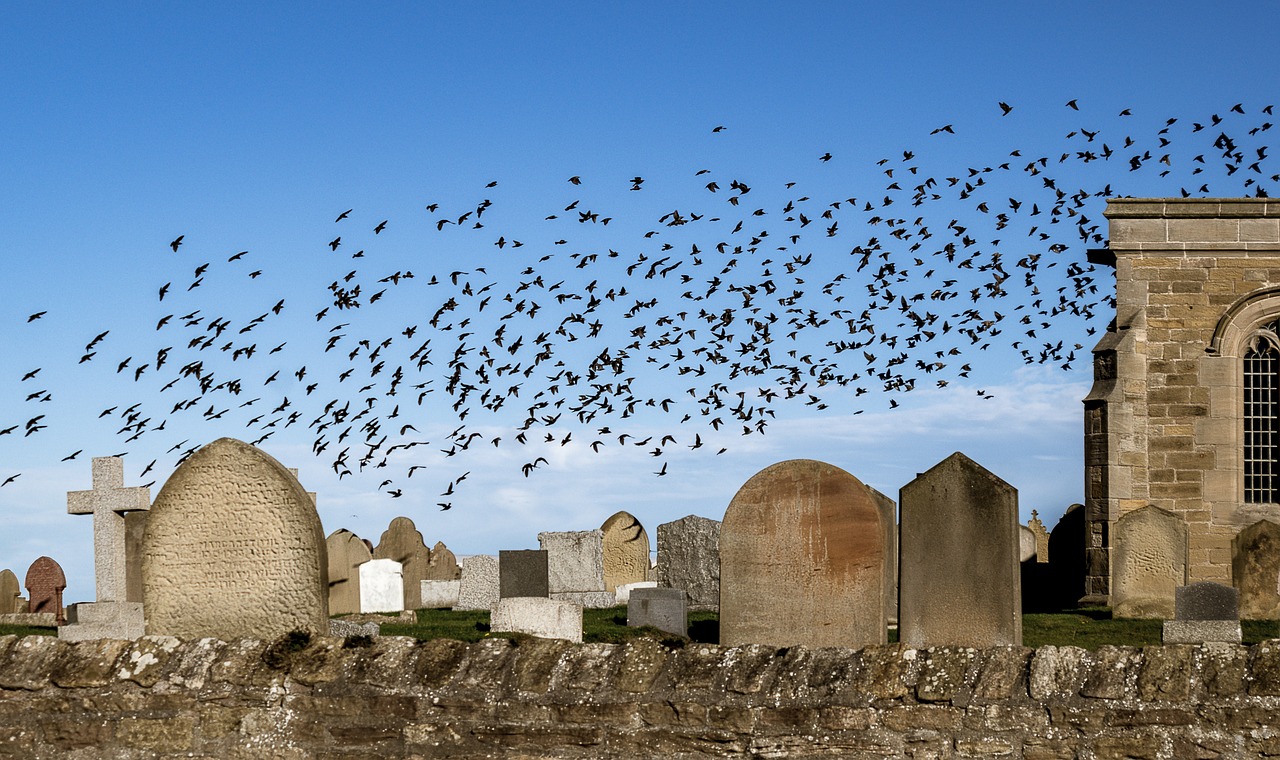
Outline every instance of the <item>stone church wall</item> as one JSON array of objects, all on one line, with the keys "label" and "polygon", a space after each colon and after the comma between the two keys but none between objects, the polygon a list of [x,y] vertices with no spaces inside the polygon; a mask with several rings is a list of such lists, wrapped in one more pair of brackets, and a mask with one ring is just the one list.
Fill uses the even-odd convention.
[{"label": "stone church wall", "polygon": [[41,636],[0,637],[0,756],[30,758],[285,758],[635,758],[774,757],[898,758],[902,757],[1119,758],[1263,757],[1280,754],[1280,640],[1245,646],[1104,647],[1095,653],[1068,647],[974,649],[877,646],[859,650],[688,645],[674,649],[649,639],[621,645],[575,645],[547,640],[461,642],[388,637],[374,640],[182,641],[170,638],[68,642]]},{"label": "stone church wall", "polygon": [[1241,529],[1263,518],[1280,521],[1280,505],[1246,505],[1243,494],[1242,357],[1246,335],[1254,326],[1280,315],[1280,202],[1273,199],[1112,199],[1105,213],[1110,222],[1109,249],[1091,252],[1093,262],[1115,264],[1117,321],[1094,349],[1095,386],[1085,401],[1086,507],[1088,524],[1086,600],[1105,603],[1109,595],[1111,530],[1123,514],[1150,504],[1183,517],[1190,528],[1186,582],[1210,580],[1231,584],[1231,540]]}]

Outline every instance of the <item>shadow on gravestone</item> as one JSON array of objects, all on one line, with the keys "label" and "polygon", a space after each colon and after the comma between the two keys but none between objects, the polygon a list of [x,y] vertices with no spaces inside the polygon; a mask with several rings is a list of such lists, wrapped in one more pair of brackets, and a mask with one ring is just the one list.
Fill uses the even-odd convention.
[{"label": "shadow on gravestone", "polygon": [[326,540],[329,574],[328,587],[329,615],[353,614],[361,612],[361,603],[359,566],[373,559],[372,554],[363,540],[351,531],[344,528],[336,530]]},{"label": "shadow on gravestone", "polygon": [[[1085,592],[1085,546],[1086,534],[1085,507],[1080,504],[1073,504],[1068,508],[1048,535],[1048,563],[1042,563],[1034,573],[1039,591],[1030,607],[1024,607],[1024,612],[1042,612],[1047,613],[1075,609]],[[1024,601],[1028,601],[1028,596],[1024,595]]]},{"label": "shadow on gravestone", "polygon": [[853,647],[885,643],[887,634],[884,612],[884,544],[880,510],[870,490],[850,473],[820,461],[799,459],[777,463],[757,473],[738,490],[727,509],[720,529],[720,633],[722,645],[763,644],[776,646]]},{"label": "shadow on gravestone", "polygon": [[1019,531],[1016,489],[958,451],[904,486],[900,493],[900,528],[899,641],[914,647],[941,646],[1021,646],[1021,595],[1018,563]]},{"label": "shadow on gravestone", "polygon": [[647,581],[650,575],[650,542],[646,530],[636,517],[625,511],[619,511],[604,521],[601,527],[602,537],[603,570],[605,591],[616,592],[617,586]]},{"label": "shadow on gravestone", "polygon": [[28,612],[33,613],[49,613],[55,616],[56,624],[60,626],[66,622],[62,601],[62,596],[66,583],[64,572],[58,563],[50,557],[42,556],[34,561],[27,571],[24,584],[28,592]]},{"label": "shadow on gravestone", "polygon": [[1280,536],[1280,525],[1266,520],[1261,520],[1242,530],[1232,541],[1232,569],[1233,583],[1238,592],[1241,618],[1259,620],[1274,620],[1280,617]]}]

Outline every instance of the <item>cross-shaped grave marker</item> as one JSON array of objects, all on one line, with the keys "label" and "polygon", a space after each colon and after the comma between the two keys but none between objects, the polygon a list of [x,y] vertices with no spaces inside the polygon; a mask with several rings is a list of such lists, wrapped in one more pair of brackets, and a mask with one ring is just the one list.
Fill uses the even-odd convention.
[{"label": "cross-shaped grave marker", "polygon": [[124,513],[150,509],[151,501],[148,487],[123,487],[123,459],[118,457],[97,457],[92,460],[92,490],[67,492],[68,513],[73,514],[92,514],[94,518],[94,544],[96,597],[98,602],[116,601],[123,602],[127,600],[126,581],[126,534]]}]

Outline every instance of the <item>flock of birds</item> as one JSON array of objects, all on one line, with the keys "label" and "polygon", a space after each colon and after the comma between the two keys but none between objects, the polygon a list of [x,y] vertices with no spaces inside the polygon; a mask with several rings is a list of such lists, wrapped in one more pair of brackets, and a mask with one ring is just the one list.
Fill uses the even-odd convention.
[{"label": "flock of birds", "polygon": [[[334,233],[312,244],[334,278],[312,302],[267,297],[250,316],[221,313],[218,302],[201,303],[202,286],[219,279],[249,288],[272,264],[270,256],[243,251],[193,258],[200,245],[182,234],[168,242],[168,256],[185,275],[155,287],[165,313],[155,324],[156,348],[112,342],[113,329],[88,334],[75,365],[159,389],[134,402],[130,382],[114,384],[128,401],[105,404],[98,417],[115,425],[124,453],[141,441],[164,450],[140,471],[144,480],[163,457],[175,466],[214,436],[169,441],[166,426],[179,418],[263,444],[283,430],[304,427],[314,455],[325,458],[338,476],[378,473],[379,489],[396,498],[419,470],[448,467],[436,505],[451,509],[466,474],[452,459],[494,447],[585,443],[592,450],[637,446],[653,456],[659,476],[669,472],[665,455],[677,447],[723,452],[727,434],[762,435],[783,405],[856,414],[869,402],[898,406],[899,394],[967,379],[982,350],[1010,350],[1026,363],[1070,367],[1113,306],[1109,271],[1097,276],[1084,250],[1105,245],[1103,201],[1133,187],[1169,187],[1166,196],[1264,196],[1280,182],[1267,145],[1272,107],[1247,108],[1242,103],[1198,120],[1168,118],[1149,134],[1079,127],[1049,151],[1015,149],[988,162],[932,172],[926,154],[964,136],[954,124],[936,127],[921,150],[904,150],[865,167],[859,187],[833,193],[828,178],[757,190],[755,179],[690,168],[693,189],[687,199],[649,198],[655,184],[638,175],[592,200],[589,176],[567,176],[566,197],[532,225],[508,229],[503,191],[496,180],[479,187],[470,201],[431,200],[423,209],[435,236],[412,268],[374,250],[396,224],[349,208],[334,215]],[[49,426],[40,404],[52,400],[40,368],[24,368],[20,384],[27,392],[5,407],[15,418],[0,424],[0,445],[42,433]],[[619,195],[660,210],[624,219]],[[532,446],[520,469],[526,477],[549,462]],[[639,434],[633,426],[663,419],[664,434]],[[814,151],[814,171],[823,172],[836,156]],[[29,315],[22,329],[39,330],[42,311]],[[1016,110],[1003,102],[995,120]],[[1124,126],[1130,111],[1108,122]]]}]

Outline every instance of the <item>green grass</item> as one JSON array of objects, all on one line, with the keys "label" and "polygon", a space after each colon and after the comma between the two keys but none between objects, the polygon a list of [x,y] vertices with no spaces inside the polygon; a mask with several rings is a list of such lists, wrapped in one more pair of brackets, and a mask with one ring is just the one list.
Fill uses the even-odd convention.
[{"label": "green grass", "polygon": [[19,636],[40,635],[57,636],[57,628],[53,627],[0,624],[0,636],[13,635]]}]

